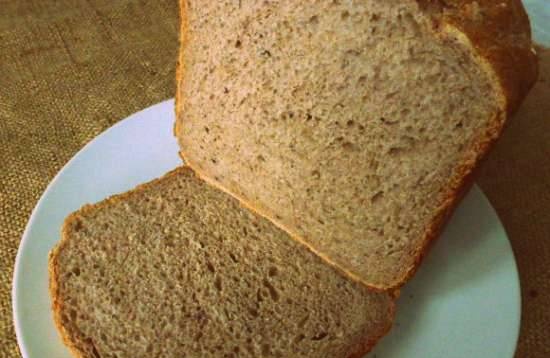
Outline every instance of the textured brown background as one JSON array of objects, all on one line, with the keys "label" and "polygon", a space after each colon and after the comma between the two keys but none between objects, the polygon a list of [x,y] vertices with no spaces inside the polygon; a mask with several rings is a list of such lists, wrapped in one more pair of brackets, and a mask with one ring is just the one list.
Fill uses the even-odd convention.
[{"label": "textured brown background", "polygon": [[[139,110],[173,96],[175,63],[177,48],[177,0],[148,1],[76,0],[49,1],[39,0],[0,0],[0,357],[19,357],[12,324],[10,291],[15,255],[28,216],[48,183],[63,165],[87,142],[117,121]],[[498,212],[509,234],[517,259],[522,282],[523,318],[517,357],[550,357],[550,51],[541,53],[542,71],[539,83],[485,164],[478,181]]]}]

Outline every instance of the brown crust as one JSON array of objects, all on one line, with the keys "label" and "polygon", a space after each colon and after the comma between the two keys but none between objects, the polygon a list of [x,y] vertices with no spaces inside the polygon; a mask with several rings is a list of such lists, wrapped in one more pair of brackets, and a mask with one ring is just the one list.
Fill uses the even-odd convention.
[{"label": "brown crust", "polygon": [[443,202],[423,240],[423,244],[417,253],[414,264],[397,286],[401,286],[413,276],[431,246],[440,233],[456,207],[472,187],[475,177],[475,171],[498,139],[508,120],[515,112],[536,81],[538,74],[538,65],[535,51],[532,46],[530,24],[526,13],[520,0],[495,1],[491,0],[417,0],[421,7],[436,3],[439,7],[436,17],[440,22],[437,27],[440,31],[439,36],[449,36],[454,37],[473,51],[479,64],[487,71],[494,80],[502,102],[501,112],[491,121],[492,125],[474,143],[475,157],[465,160],[457,170],[444,197]]},{"label": "brown crust", "polygon": [[[177,63],[176,68],[176,85],[175,106],[175,110],[176,118],[182,110],[181,105],[182,107],[181,95],[182,91],[180,78],[183,78],[185,70],[185,63],[183,59],[184,57],[184,45],[187,41],[188,33],[187,10],[188,6],[187,4],[187,0],[179,0],[179,5],[180,13],[179,11],[180,20],[179,43],[180,43]],[[174,125],[173,132],[176,137],[178,137],[179,127],[177,119]]]},{"label": "brown crust", "polygon": [[441,32],[452,35],[463,34],[474,52],[487,71],[493,74],[494,79],[498,82],[502,97],[505,102],[504,107],[508,115],[512,115],[516,111],[526,95],[534,84],[538,74],[538,68],[536,54],[532,44],[530,23],[525,10],[520,0],[416,0],[422,8],[428,8],[433,11],[437,26],[441,26]]},{"label": "brown crust", "polygon": [[[51,308],[55,325],[61,337],[63,342],[69,349],[73,356],[80,358],[85,358],[80,349],[78,349],[77,344],[72,340],[71,336],[62,323],[62,319],[61,315],[63,307],[63,302],[60,297],[59,292],[58,277],[58,271],[57,258],[59,253],[66,244],[67,239],[65,223],[62,230],[62,240],[50,251],[48,261],[49,285],[49,293],[52,300]],[[73,213],[64,221],[66,222],[74,220]]]},{"label": "brown crust", "polygon": [[[489,74],[495,84],[495,89],[500,101],[501,109],[484,133],[473,143],[474,157],[466,159],[457,170],[446,192],[441,195],[444,199],[416,254],[414,263],[400,280],[383,285],[377,285],[363,281],[360,277],[337,265],[328,257],[314,248],[275,218],[274,214],[257,203],[252,203],[203,173],[185,154],[182,147],[179,155],[201,178],[238,199],[247,208],[267,218],[317,254],[328,263],[342,271],[354,280],[362,283],[375,290],[394,290],[402,286],[413,276],[432,243],[436,239],[455,208],[473,183],[473,172],[492,146],[502,131],[508,117],[514,113],[534,83],[538,72],[535,52],[532,48],[529,21],[520,0],[505,0],[501,1],[487,0],[415,0],[419,5],[433,16],[435,36],[446,38],[454,38],[464,47],[470,49],[481,67]],[[178,88],[176,99],[176,119],[175,131],[176,137],[181,124],[181,81],[183,77],[182,58],[186,43],[188,26],[186,19],[186,0],[180,0],[181,8],[181,34],[180,67],[177,80]]]}]

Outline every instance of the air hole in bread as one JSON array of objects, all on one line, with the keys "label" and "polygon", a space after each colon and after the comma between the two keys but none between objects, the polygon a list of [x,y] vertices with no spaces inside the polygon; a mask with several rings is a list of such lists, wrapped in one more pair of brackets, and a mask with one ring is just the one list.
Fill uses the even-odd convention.
[{"label": "air hole in bread", "polygon": [[211,262],[207,261],[206,264],[207,268],[211,273],[215,273],[216,271],[214,266]]},{"label": "air hole in bread", "polygon": [[266,279],[264,279],[263,282],[264,285],[268,290],[270,296],[273,301],[278,301],[280,296],[278,290]]},{"label": "air hole in bread", "polygon": [[217,276],[214,283],[215,288],[219,291],[222,291],[222,280],[220,276]]},{"label": "air hole in bread", "polygon": [[379,191],[371,197],[371,201],[373,204],[378,202],[383,199],[384,195],[384,193],[383,191]]},{"label": "air hole in bread", "polygon": [[276,276],[278,272],[278,269],[274,266],[273,266],[269,268],[268,275],[271,277]]},{"label": "air hole in bread", "polygon": [[328,336],[328,333],[326,332],[319,332],[319,333],[312,337],[311,340],[316,341],[322,340]]}]

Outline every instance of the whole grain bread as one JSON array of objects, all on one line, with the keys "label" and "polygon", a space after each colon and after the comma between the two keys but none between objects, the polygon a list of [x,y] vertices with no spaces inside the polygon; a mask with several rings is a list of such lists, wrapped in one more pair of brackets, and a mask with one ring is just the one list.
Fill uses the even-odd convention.
[{"label": "whole grain bread", "polygon": [[401,286],[414,272],[427,249],[471,181],[472,172],[489,149],[534,82],[537,74],[536,57],[532,48],[528,19],[520,0],[454,0],[270,1],[232,0],[209,2],[181,0],[181,45],[179,62],[175,133],[180,143],[182,158],[204,179],[234,196],[306,244],[321,257],[359,281],[381,290]]},{"label": "whole grain bread", "polygon": [[390,327],[394,309],[393,296],[388,293],[372,291],[347,278],[265,219],[241,207],[237,200],[199,180],[190,169],[182,167],[159,179],[93,205],[87,205],[67,218],[63,227],[61,241],[49,255],[50,287],[55,321],[65,342],[76,356],[86,358],[133,357],[362,357]]}]

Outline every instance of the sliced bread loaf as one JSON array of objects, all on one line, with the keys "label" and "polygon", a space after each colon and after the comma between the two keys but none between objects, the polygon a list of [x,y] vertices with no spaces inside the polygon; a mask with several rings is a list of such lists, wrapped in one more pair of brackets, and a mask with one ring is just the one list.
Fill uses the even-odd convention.
[{"label": "sliced bread loaf", "polygon": [[188,168],[180,168],[162,178],[96,204],[84,207],[67,218],[62,231],[62,240],[51,253],[49,262],[51,294],[55,321],[66,343],[78,358],[130,357],[361,357],[390,327],[394,309],[393,297],[389,293],[371,291],[347,278],[265,219],[241,207],[235,199],[201,181]]},{"label": "sliced bread loaf", "polygon": [[184,160],[204,179],[225,190],[312,248],[317,254],[367,285],[383,289],[401,286],[412,273],[470,181],[471,173],[500,133],[508,117],[514,112],[536,78],[536,58],[532,50],[528,19],[519,0],[457,0],[267,1],[231,0],[208,2],[181,0],[181,45],[178,77],[176,133]]}]

